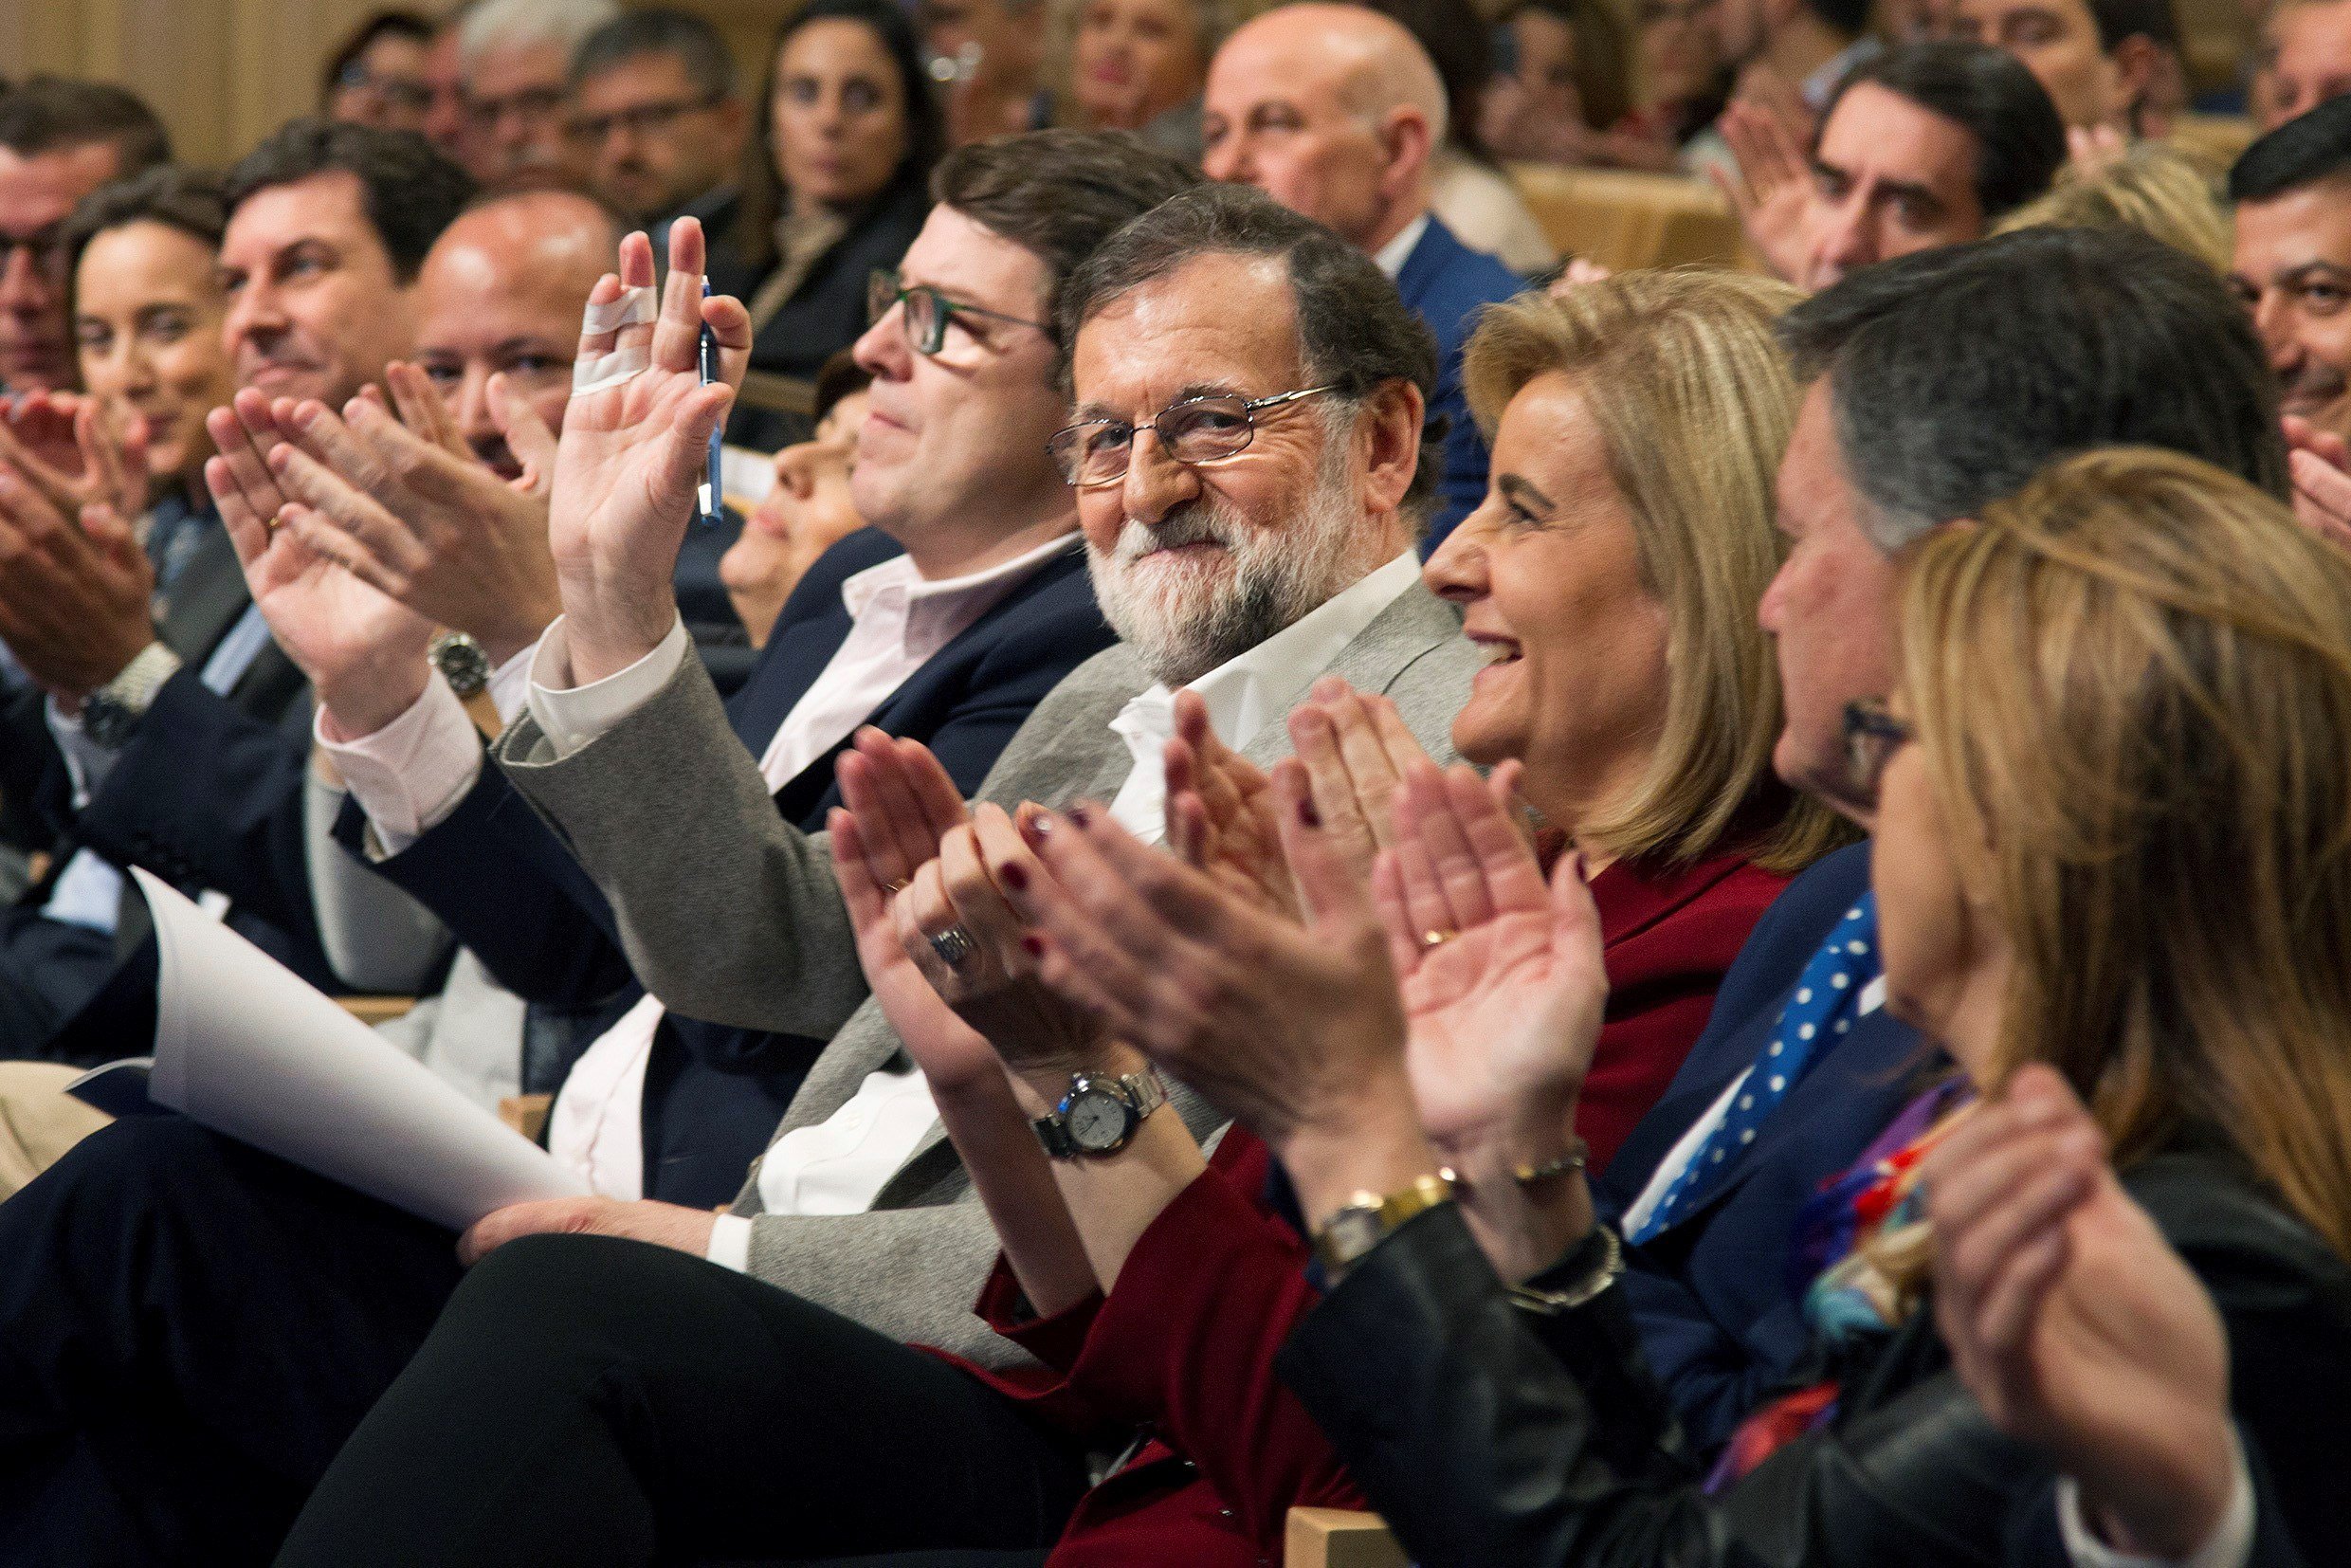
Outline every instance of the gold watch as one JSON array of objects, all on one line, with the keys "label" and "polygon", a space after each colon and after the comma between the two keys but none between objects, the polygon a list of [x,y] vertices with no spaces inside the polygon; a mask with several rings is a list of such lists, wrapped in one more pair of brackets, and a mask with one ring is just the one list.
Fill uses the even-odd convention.
[{"label": "gold watch", "polygon": [[1385,1195],[1366,1190],[1358,1193],[1315,1232],[1314,1253],[1334,1285],[1356,1261],[1412,1218],[1454,1197],[1449,1174],[1430,1174],[1415,1177],[1408,1187]]}]

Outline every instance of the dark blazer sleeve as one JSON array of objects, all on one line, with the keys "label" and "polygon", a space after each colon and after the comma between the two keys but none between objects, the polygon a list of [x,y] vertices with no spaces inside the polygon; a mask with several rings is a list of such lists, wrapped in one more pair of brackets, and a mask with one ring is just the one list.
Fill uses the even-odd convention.
[{"label": "dark blazer sleeve", "polygon": [[301,802],[310,704],[295,702],[277,723],[266,722],[202,685],[197,669],[188,666],[168,680],[91,801],[75,818],[80,840],[120,865],[139,865],[177,884],[195,884],[226,893],[237,908],[294,937],[306,950],[319,948],[302,834]]},{"label": "dark blazer sleeve", "polygon": [[[1836,1423],[1793,1442],[1727,1492],[1705,1495],[1673,1429],[1655,1425],[1645,1461],[1629,1465],[1623,1453],[1642,1441],[1637,1367],[1626,1365],[1623,1310],[1613,1290],[1538,1333],[1510,1303],[1450,1206],[1416,1218],[1373,1252],[1304,1320],[1283,1354],[1282,1370],[1417,1562],[1434,1568],[1497,1563],[1589,1568],[1820,1568],[1996,1562],[2048,1504],[2054,1476],[2042,1459],[1995,1431],[1951,1374],[1924,1315],[1906,1325],[1868,1367],[1848,1374]],[[2249,1446],[2270,1463],[2277,1514],[2313,1561],[2344,1561],[2351,1530],[2327,1482],[2351,1451],[2351,1419],[2342,1414],[2351,1278],[2323,1244],[2208,1160],[2165,1158],[2146,1165],[2128,1183],[2214,1296],[2231,1335],[2233,1411]],[[1617,1366],[1596,1390],[1592,1366]]]}]

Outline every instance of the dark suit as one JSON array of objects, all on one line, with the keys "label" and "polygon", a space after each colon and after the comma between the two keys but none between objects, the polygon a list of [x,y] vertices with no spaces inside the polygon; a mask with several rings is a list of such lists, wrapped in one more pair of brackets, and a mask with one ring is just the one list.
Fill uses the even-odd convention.
[{"label": "dark suit", "polygon": [[[376,868],[436,911],[501,982],[534,1002],[571,1009],[598,1004],[608,1023],[642,995],[619,949],[609,907],[559,842],[494,767],[487,767],[456,813]],[[1095,608],[1082,553],[1074,550],[1040,569],[891,693],[868,720],[881,729],[930,744],[961,790],[971,794],[1037,699],[1113,637]],[[824,1042],[666,1015],[657,1033],[643,1103],[646,1194],[702,1208],[725,1201],[739,1188],[744,1169],[763,1150]],[[758,757],[848,634],[852,624],[840,592],[845,579],[901,553],[887,536],[866,529],[838,543],[813,566],[789,600],[748,684],[728,702],[728,717],[744,748]],[[832,767],[838,745],[775,791],[777,811],[805,831],[817,831],[839,796]],[[339,826],[347,843],[356,843],[364,823],[355,805]]]},{"label": "dark suit", "polygon": [[[1331,1436],[1355,1480],[1423,1568],[1575,1565],[1578,1568],[2065,1568],[2047,1523],[2055,1477],[2044,1457],[1996,1432],[1951,1371],[1930,1310],[1922,1308],[1882,1343],[1859,1350],[1842,1369],[1834,1419],[1790,1441],[1736,1486],[1707,1496],[1698,1486],[1705,1466],[1674,1431],[1670,1408],[1644,1373],[1622,1291],[1606,1289],[1589,1305],[1549,1318],[1514,1307],[1458,1214],[1449,1205],[1413,1219],[1370,1253],[1301,1325],[1282,1353],[1281,1373]],[[2341,1505],[2342,1474],[2351,1453],[2351,1269],[2321,1238],[2286,1213],[2231,1157],[2178,1149],[2126,1169],[2123,1182],[2215,1301],[2231,1345],[2231,1409],[2265,1493],[2259,1562],[2351,1562],[2351,1513]]]},{"label": "dark suit", "polygon": [[[1668,1390],[1695,1449],[1708,1453],[1723,1442],[1761,1392],[1781,1381],[1805,1352],[1811,1337],[1783,1267],[1797,1212],[1824,1181],[1843,1173],[1909,1099],[1929,1052],[1913,1031],[1881,1009],[1858,1020],[1835,1048],[1815,1057],[1811,1069],[1761,1128],[1726,1182],[1643,1247],[1629,1249],[1625,1291],[1651,1367]],[[1708,1024],[1663,1097],[1631,1134],[1595,1189],[1602,1219],[1617,1224],[1675,1144],[1764,1047],[1805,966],[1868,886],[1868,847],[1865,842],[1826,857],[1790,884],[1760,919],[1722,981]]]},{"label": "dark suit", "polygon": [[1422,553],[1429,556],[1456,524],[1484,500],[1490,458],[1469,412],[1462,381],[1462,354],[1483,306],[1514,297],[1525,283],[1494,257],[1467,247],[1431,213],[1426,230],[1407,256],[1395,281],[1402,301],[1431,327],[1439,350],[1438,383],[1427,414],[1431,421],[1441,415],[1447,420],[1444,471],[1439,481],[1437,504],[1426,531]]},{"label": "dark suit", "polygon": [[159,690],[144,719],[86,806],[74,811],[65,762],[43,735],[46,765],[38,798],[52,830],[55,871],[0,920],[1,991],[31,990],[48,1005],[23,1014],[0,1041],[0,1055],[99,1061],[137,1045],[96,1027],[58,1029],[94,997],[100,997],[131,972],[120,964],[146,933],[144,903],[126,891],[113,936],[47,920],[39,913],[76,849],[86,848],[118,868],[137,865],[191,893],[210,887],[229,896],[228,925],[306,978],[323,986],[332,980],[311,911],[299,808],[311,709],[306,684],[275,644],[266,641],[225,695],[209,690],[200,678],[208,661],[251,603],[229,539],[215,526],[175,580],[156,633],[185,663]]}]

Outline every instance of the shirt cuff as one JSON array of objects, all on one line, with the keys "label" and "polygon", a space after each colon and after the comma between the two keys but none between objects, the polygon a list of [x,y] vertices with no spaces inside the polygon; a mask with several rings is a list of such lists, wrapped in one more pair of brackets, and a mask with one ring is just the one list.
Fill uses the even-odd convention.
[{"label": "shirt cuff", "polygon": [[627,668],[586,685],[574,685],[565,630],[566,618],[558,617],[542,636],[529,665],[527,709],[560,758],[569,757],[598,739],[659,693],[683,664],[690,644],[681,616],[658,647]]},{"label": "shirt cuff", "polygon": [[526,705],[530,672],[538,646],[536,642],[501,664],[490,675],[486,688],[502,727],[511,727]]},{"label": "shirt cuff", "polygon": [[445,677],[433,670],[420,698],[397,718],[368,736],[348,739],[333,729],[327,710],[321,708],[314,720],[314,738],[338,770],[350,793],[365,812],[385,856],[397,854],[448,817],[478,780],[483,765],[481,737]]},{"label": "shirt cuff", "polygon": [[61,712],[53,696],[44,702],[46,723],[64,759],[71,785],[71,805],[75,811],[84,810],[104,782],[118,755],[90,738],[80,718],[68,718]]},{"label": "shirt cuff", "polygon": [[2072,1568],[2244,1568],[2251,1557],[2256,1523],[2252,1486],[2241,1443],[2234,1445],[2233,1487],[2229,1504],[2212,1537],[2196,1552],[2184,1559],[2160,1559],[2121,1552],[2100,1541],[2083,1514],[2078,1485],[2071,1476],[2060,1477],[2057,1487],[2057,1504],[2061,1533]]},{"label": "shirt cuff", "polygon": [[705,1255],[708,1261],[739,1273],[747,1273],[754,1221],[742,1215],[721,1214],[715,1219]]}]

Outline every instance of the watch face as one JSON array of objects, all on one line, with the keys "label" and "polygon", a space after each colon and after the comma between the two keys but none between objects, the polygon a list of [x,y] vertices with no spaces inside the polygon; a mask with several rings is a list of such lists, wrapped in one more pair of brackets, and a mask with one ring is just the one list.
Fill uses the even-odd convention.
[{"label": "watch face", "polygon": [[1104,1088],[1087,1088],[1073,1098],[1065,1118],[1070,1140],[1079,1148],[1092,1153],[1116,1149],[1128,1134],[1130,1121],[1128,1106],[1118,1097]]},{"label": "watch face", "polygon": [[461,698],[469,698],[485,687],[492,672],[486,654],[475,639],[462,633],[448,633],[435,640],[430,650],[432,660]]},{"label": "watch face", "polygon": [[82,720],[84,732],[98,745],[111,749],[119,747],[128,740],[140,716],[112,697],[102,694],[93,694],[84,702]]}]

